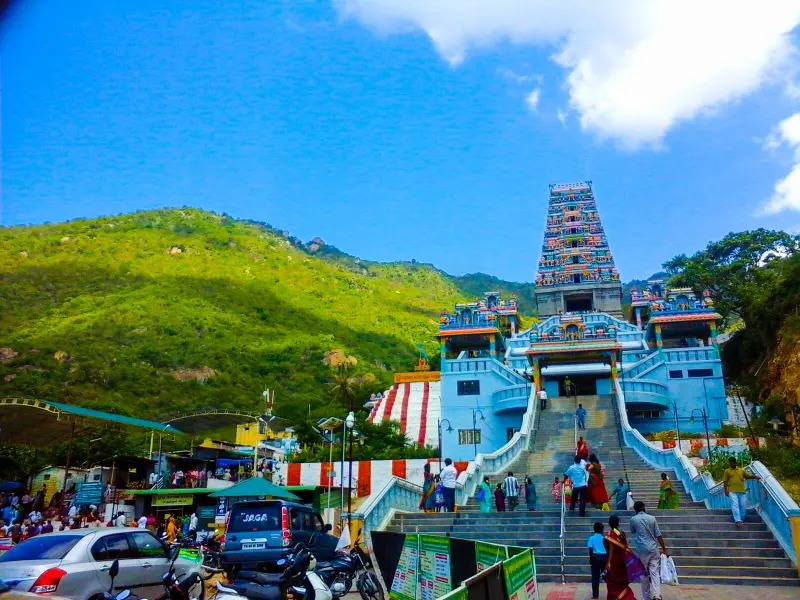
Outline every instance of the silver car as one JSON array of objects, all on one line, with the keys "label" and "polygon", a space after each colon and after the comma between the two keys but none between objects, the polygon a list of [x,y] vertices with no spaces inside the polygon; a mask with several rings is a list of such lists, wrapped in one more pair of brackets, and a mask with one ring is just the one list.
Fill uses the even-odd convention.
[{"label": "silver car", "polygon": [[[163,593],[162,578],[168,572],[170,563],[167,547],[148,531],[124,528],[101,528],[64,531],[40,535],[23,542],[0,557],[0,581],[17,591],[73,598],[79,600],[102,600],[104,592],[109,590],[111,582],[108,572],[114,560],[119,560],[119,574],[114,582],[115,591],[130,589],[132,593],[143,598],[154,598]],[[200,563],[179,556],[174,565],[179,578],[200,569]],[[198,590],[191,590],[191,597],[198,598],[202,592]]]}]

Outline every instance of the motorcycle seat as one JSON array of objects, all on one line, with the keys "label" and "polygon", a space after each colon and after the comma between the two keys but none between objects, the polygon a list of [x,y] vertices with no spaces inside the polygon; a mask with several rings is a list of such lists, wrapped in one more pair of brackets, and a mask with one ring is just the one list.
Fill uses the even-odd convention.
[{"label": "motorcycle seat", "polygon": [[251,582],[257,585],[263,586],[270,585],[280,585],[282,578],[282,573],[266,573],[258,571],[241,571],[236,575],[235,580],[237,583],[241,581],[247,582]]},{"label": "motorcycle seat", "polygon": [[228,587],[234,590],[238,595],[246,597],[249,600],[281,600],[282,598],[281,588],[275,585],[269,586],[232,584],[226,587]]}]

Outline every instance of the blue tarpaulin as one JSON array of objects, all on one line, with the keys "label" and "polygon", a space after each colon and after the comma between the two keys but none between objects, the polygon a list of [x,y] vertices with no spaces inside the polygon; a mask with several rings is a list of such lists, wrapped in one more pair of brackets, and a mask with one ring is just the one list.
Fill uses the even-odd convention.
[{"label": "blue tarpaulin", "polygon": [[254,459],[233,459],[221,458],[216,460],[217,467],[222,467],[222,468],[241,465],[246,464],[252,464]]}]

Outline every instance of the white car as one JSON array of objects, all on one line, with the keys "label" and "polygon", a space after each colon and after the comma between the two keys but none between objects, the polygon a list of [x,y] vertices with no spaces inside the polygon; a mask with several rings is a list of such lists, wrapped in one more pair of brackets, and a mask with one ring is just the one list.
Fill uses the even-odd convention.
[{"label": "white car", "polygon": [[[168,572],[170,564],[168,548],[149,532],[130,528],[100,528],[62,531],[37,536],[21,543],[0,557],[0,580],[13,590],[44,595],[54,595],[82,600],[102,600],[111,583],[108,572],[114,560],[119,560],[119,573],[114,582],[114,593],[126,588],[141,598],[155,598],[164,593],[162,578]],[[179,557],[175,563],[176,573],[180,579],[191,572],[200,570],[202,559],[201,555],[197,561]],[[192,597],[200,597],[200,590],[193,590]]]}]

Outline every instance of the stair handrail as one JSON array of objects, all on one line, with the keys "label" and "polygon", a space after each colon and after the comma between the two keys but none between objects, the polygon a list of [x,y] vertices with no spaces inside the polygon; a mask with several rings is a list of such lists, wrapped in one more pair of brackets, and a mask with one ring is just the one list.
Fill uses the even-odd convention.
[{"label": "stair handrail", "polygon": [[560,534],[559,538],[560,548],[560,564],[562,584],[565,584],[565,560],[566,556],[565,547],[566,511],[566,506],[565,485],[562,484],[561,489],[560,525]]},{"label": "stair handrail", "polygon": [[[616,395],[615,408],[619,416],[623,439],[627,447],[632,448],[646,462],[655,468],[673,471],[693,500],[703,502],[710,509],[729,509],[730,505],[729,499],[725,496],[722,484],[715,481],[709,473],[700,473],[678,447],[667,449],[658,448],[645,439],[639,431],[630,426],[627,415],[624,392],[618,379],[614,384]],[[794,545],[792,533],[792,521],[800,519],[800,508],[763,464],[756,461],[749,467],[761,477],[761,481],[747,480],[747,495],[748,505],[756,509],[791,561],[797,566],[798,560]]]}]

